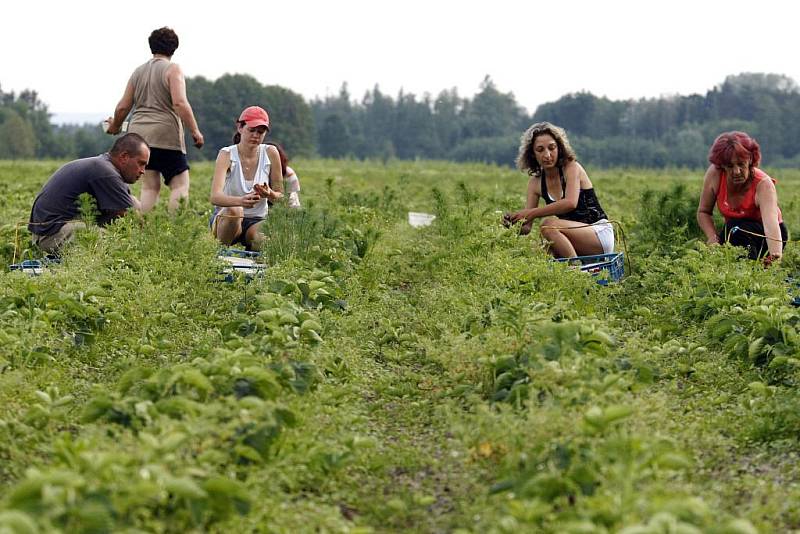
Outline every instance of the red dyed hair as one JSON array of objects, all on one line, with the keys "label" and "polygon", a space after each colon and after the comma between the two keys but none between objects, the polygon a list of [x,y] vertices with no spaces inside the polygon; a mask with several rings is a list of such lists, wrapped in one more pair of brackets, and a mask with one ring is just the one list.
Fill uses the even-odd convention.
[{"label": "red dyed hair", "polygon": [[740,161],[749,159],[751,168],[759,166],[761,157],[760,146],[754,139],[744,132],[738,131],[732,131],[720,134],[714,142],[709,152],[708,158],[710,162],[719,168],[730,164],[735,154]]}]

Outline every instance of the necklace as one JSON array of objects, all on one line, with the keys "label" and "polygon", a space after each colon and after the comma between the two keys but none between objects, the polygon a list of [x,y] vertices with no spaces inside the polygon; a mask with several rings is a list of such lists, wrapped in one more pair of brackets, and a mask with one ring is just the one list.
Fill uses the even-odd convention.
[{"label": "necklace", "polygon": [[255,167],[258,160],[258,155],[257,151],[254,151],[250,154],[244,154],[240,147],[239,150],[239,156],[241,164],[244,170],[248,171]]}]

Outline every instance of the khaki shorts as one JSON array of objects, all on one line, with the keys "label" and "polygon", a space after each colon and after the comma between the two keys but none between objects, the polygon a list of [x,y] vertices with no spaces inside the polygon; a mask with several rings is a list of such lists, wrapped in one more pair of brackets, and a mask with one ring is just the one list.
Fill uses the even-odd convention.
[{"label": "khaki shorts", "polygon": [[81,221],[70,221],[66,223],[54,234],[46,236],[36,234],[32,234],[32,243],[44,251],[50,254],[55,253],[67,243],[72,240],[77,230],[85,229],[86,225]]}]

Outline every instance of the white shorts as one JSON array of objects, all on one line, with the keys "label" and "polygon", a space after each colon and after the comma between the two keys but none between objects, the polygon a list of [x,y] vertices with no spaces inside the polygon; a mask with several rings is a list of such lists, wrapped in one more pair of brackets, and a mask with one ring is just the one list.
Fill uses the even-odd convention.
[{"label": "white shorts", "polygon": [[606,219],[600,219],[591,226],[593,228],[602,246],[604,255],[606,254],[614,252],[614,243],[615,245],[614,230],[612,224]]}]

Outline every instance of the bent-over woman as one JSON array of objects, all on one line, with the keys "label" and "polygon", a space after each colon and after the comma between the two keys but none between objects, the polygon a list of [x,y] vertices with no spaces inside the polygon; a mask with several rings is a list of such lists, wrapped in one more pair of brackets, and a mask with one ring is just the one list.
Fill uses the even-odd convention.
[{"label": "bent-over woman", "polygon": [[[710,165],[705,174],[703,188],[697,212],[697,221],[710,246],[729,241],[733,245],[747,248],[749,258],[756,259],[766,256],[765,261],[769,263],[780,258],[789,235],[778,204],[775,181],[758,167],[761,159],[760,145],[745,132],[733,131],[720,134],[714,142],[709,152]],[[715,203],[724,218],[725,226],[718,234],[712,216]]]}]

